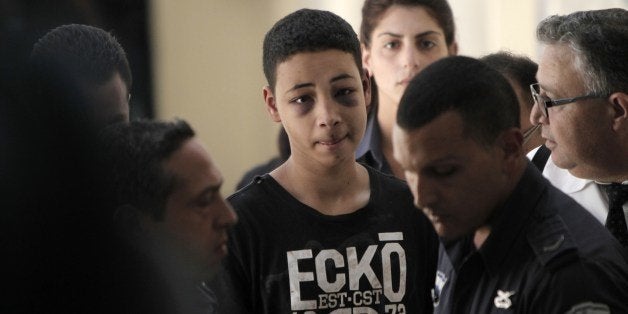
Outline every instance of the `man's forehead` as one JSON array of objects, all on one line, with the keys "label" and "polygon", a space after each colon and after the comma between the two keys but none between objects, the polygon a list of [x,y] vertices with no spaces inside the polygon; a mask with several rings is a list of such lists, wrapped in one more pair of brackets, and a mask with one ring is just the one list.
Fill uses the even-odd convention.
[{"label": "man's forehead", "polygon": [[536,77],[542,89],[550,93],[558,93],[560,88],[576,88],[582,84],[580,74],[575,66],[576,62],[575,55],[571,48],[565,44],[551,44],[545,46],[539,62],[539,65]]},{"label": "man's forehead", "polygon": [[179,148],[168,157],[163,163],[166,170],[173,175],[180,184],[184,184],[192,178],[204,178],[203,182],[208,186],[215,187],[220,187],[224,179],[221,173],[202,143],[197,137],[192,137],[182,142]]},{"label": "man's forehead", "polygon": [[468,140],[470,137],[465,135],[465,129],[463,120],[458,112],[451,110],[437,116],[431,121],[421,127],[413,129],[403,129],[396,125],[394,132],[400,141],[404,141],[410,152],[424,156],[435,154],[444,149],[449,150],[454,148],[458,145]]}]

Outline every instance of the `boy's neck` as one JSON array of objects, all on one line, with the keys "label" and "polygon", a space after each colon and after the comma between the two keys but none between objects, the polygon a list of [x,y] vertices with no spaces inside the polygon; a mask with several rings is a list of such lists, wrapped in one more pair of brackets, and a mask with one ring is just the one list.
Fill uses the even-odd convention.
[{"label": "boy's neck", "polygon": [[270,173],[273,178],[296,199],[326,215],[339,215],[351,213],[365,206],[368,202],[370,195],[369,175],[366,169],[353,160],[341,163],[332,168],[318,167],[311,167],[311,165],[305,165],[292,155],[285,163]]}]

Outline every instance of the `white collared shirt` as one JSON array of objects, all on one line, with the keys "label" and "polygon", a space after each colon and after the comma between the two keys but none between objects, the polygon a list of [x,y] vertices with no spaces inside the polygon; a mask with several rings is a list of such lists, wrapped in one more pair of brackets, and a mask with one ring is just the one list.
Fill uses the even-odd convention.
[{"label": "white collared shirt", "polygon": [[[563,192],[571,197],[575,200],[588,211],[599,221],[604,225],[608,214],[608,197],[605,192],[600,189],[595,181],[576,177],[571,174],[568,170],[560,168],[555,164],[550,156],[542,172],[545,177],[556,187]],[[624,214],[628,225],[628,203],[623,205]],[[531,160],[538,149],[537,147],[526,155]],[[622,184],[628,184],[627,180]]]}]

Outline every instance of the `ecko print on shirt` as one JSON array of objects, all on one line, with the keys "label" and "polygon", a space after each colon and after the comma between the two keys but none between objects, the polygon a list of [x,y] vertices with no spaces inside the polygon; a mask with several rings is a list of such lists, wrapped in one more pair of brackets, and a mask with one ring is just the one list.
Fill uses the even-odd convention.
[{"label": "ecko print on shirt", "polygon": [[293,314],[309,314],[322,313],[345,314],[361,314],[380,313],[382,309],[388,314],[401,314],[406,313],[406,307],[403,302],[406,292],[407,263],[405,250],[399,242],[403,240],[403,232],[378,233],[378,243],[370,245],[359,252],[358,248],[349,246],[340,251],[336,249],[322,249],[317,252],[311,249],[295,250],[286,253],[287,258],[290,289],[291,310]]}]

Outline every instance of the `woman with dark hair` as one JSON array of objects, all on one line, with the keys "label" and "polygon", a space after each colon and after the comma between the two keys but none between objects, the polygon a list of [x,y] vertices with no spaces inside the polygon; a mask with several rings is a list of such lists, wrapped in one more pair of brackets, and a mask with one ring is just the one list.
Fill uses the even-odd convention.
[{"label": "woman with dark hair", "polygon": [[410,80],[429,64],[444,57],[457,54],[457,44],[455,40],[455,26],[451,9],[446,0],[366,0],[362,9],[362,22],[360,32],[363,64],[373,82],[373,103],[367,124],[365,135],[356,153],[358,159],[383,172],[391,174],[403,179],[403,173],[399,165],[393,158],[392,141],[392,131],[396,118],[398,104]]}]

